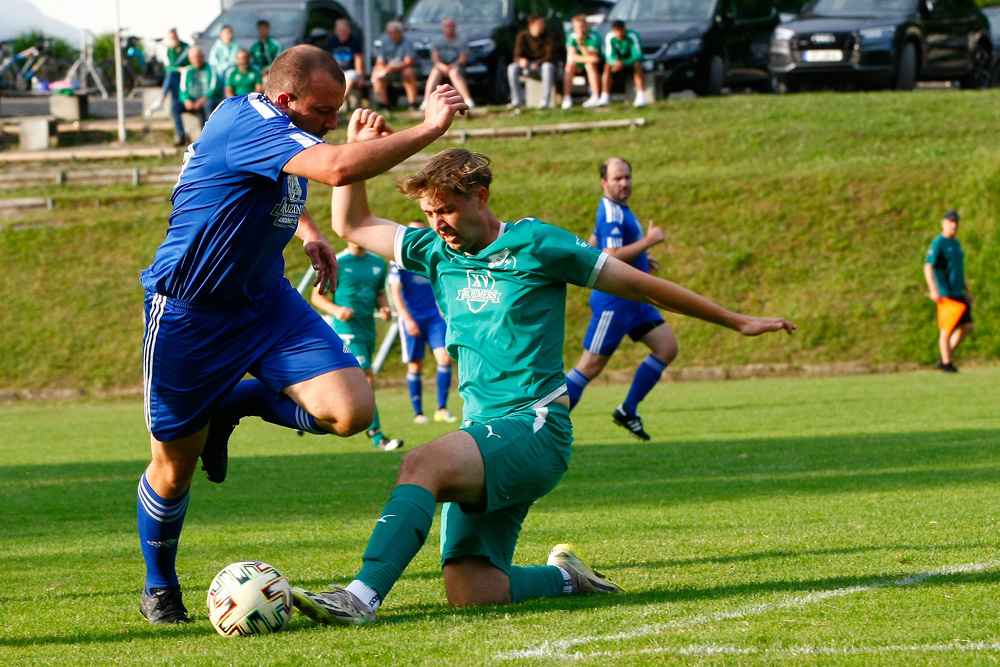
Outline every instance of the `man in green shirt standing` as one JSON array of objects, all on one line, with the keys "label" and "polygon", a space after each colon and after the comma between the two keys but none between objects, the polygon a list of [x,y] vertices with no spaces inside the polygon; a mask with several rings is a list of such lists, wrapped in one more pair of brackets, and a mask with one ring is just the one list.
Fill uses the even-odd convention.
[{"label": "man in green shirt standing", "polygon": [[943,299],[951,299],[965,305],[964,311],[953,329],[940,329],[939,342],[941,359],[935,366],[945,372],[959,372],[953,363],[952,355],[963,339],[971,333],[973,329],[971,310],[973,300],[964,276],[964,255],[960,244],[956,239],[960,219],[957,210],[948,210],[941,221],[942,233],[933,240],[927,252],[924,267],[924,275],[929,291],[929,297],[937,304]]},{"label": "man in green shirt standing", "polygon": [[231,68],[225,78],[225,97],[243,96],[255,92],[263,92],[263,86],[261,70],[251,63],[250,53],[242,48],[237,54],[235,67]]},{"label": "man in green shirt standing", "polygon": [[282,52],[283,48],[282,44],[276,39],[270,36],[270,25],[268,21],[263,19],[257,21],[258,40],[254,42],[249,51],[251,64],[257,67],[262,73],[266,74],[273,60]]},{"label": "man in green shirt standing", "polygon": [[183,108],[179,103],[181,69],[189,64],[188,56],[189,50],[188,44],[180,40],[176,29],[172,28],[167,33],[164,61],[164,80],[160,98],[152,106],[146,114],[151,114],[162,107],[169,93],[171,100],[171,113],[174,124],[177,145],[185,145],[186,141],[181,115]]},{"label": "man in green shirt standing", "polygon": [[[387,321],[391,316],[385,289],[387,270],[386,260],[349,241],[347,249],[337,254],[338,267],[336,288],[331,299],[324,295],[319,286],[314,287],[311,300],[312,305],[326,315],[333,329],[350,349],[371,384],[375,383],[371,366],[376,340],[374,312],[377,308],[382,319]],[[382,433],[379,413],[376,405],[374,420],[366,432],[377,449],[387,451],[398,449],[405,443],[399,439],[389,439]]]},{"label": "man in green shirt standing", "polygon": [[[448,351],[458,362],[464,417],[462,429],[440,437],[409,452],[402,461],[396,485],[364,552],[362,569],[348,588],[316,593],[293,587],[293,600],[303,613],[322,623],[363,624],[375,621],[375,612],[428,535],[437,503],[442,501],[441,556],[447,599],[454,606],[492,604],[559,595],[621,591],[619,587],[586,565],[568,544],[555,545],[545,566],[525,567],[511,565],[518,535],[530,505],[555,487],[568,467],[573,437],[562,365],[567,283],[590,287],[704,319],[750,335],[796,328],[788,320],[751,318],[729,311],[694,293],[614,259],[565,230],[528,217],[514,223],[502,222],[490,209],[491,172],[488,158],[459,148],[440,152],[418,173],[403,180],[398,189],[419,202],[431,228],[413,229],[376,217],[369,211],[364,182],[334,189],[332,211],[334,231],[350,241],[394,258],[400,267],[429,277],[448,324]],[[357,110],[349,123],[348,141],[372,139],[389,131],[382,118],[366,110]]]},{"label": "man in green shirt standing", "polygon": [[610,102],[609,96],[613,75],[631,70],[636,91],[635,99],[633,103],[633,107],[644,107],[647,103],[644,87],[644,74],[642,68],[643,55],[641,42],[638,33],[633,30],[627,30],[624,21],[616,20],[605,37],[604,57],[606,62],[603,73],[602,82],[602,92],[598,102],[598,106],[608,106]]}]

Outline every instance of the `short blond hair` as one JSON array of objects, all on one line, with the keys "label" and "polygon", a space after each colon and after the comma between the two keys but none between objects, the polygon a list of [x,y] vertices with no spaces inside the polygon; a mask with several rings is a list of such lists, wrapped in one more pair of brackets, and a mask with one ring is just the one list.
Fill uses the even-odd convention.
[{"label": "short blond hair", "polygon": [[490,167],[490,159],[485,155],[458,148],[444,150],[436,155],[417,173],[400,180],[396,186],[399,191],[411,199],[417,199],[427,196],[434,197],[446,193],[451,193],[471,196],[481,186],[489,190],[492,179],[492,173]]}]

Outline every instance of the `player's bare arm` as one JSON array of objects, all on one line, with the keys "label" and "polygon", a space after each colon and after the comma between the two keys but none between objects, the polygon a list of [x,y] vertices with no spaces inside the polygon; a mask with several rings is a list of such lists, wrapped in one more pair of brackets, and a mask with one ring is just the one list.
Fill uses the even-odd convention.
[{"label": "player's bare arm", "polygon": [[306,210],[302,211],[295,235],[303,241],[303,250],[309,257],[316,275],[313,285],[318,288],[319,294],[323,294],[328,283],[332,292],[336,288],[337,270],[337,264],[336,253],[319,230],[314,221]]},{"label": "player's bare arm", "polygon": [[760,318],[733,312],[692,291],[671,282],[650,275],[614,258],[609,256],[593,288],[598,290],[635,301],[649,303],[654,306],[707,321],[736,330],[743,334],[752,336],[768,332],[786,330],[789,334],[797,328],[795,324],[782,318]]},{"label": "player's bare arm", "polygon": [[324,313],[332,316],[338,320],[345,322],[353,318],[354,314],[353,309],[337,304],[333,301],[333,291],[331,290],[330,297],[325,296],[320,290],[320,285],[313,289],[310,303],[318,310]]},{"label": "player's bare arm", "polygon": [[[617,248],[603,248],[604,252],[613,257],[627,263],[631,262],[655,245],[663,241],[665,237],[663,230],[650,220],[646,233],[644,237],[630,244]],[[594,241],[590,245],[596,245],[596,237],[591,236]]]},{"label": "player's bare arm", "polygon": [[929,298],[935,302],[940,301],[941,296],[937,288],[933,273],[933,265],[929,263],[924,263],[924,276],[929,290],[928,294]]},{"label": "player's bare arm", "polygon": [[456,113],[467,111],[468,106],[459,93],[449,85],[441,85],[431,94],[425,113],[424,121],[420,124],[402,131],[383,136],[380,141],[351,143],[342,145],[318,144],[300,152],[284,165],[283,171],[329,185],[338,186],[359,182],[380,174],[431,144],[448,130]]}]

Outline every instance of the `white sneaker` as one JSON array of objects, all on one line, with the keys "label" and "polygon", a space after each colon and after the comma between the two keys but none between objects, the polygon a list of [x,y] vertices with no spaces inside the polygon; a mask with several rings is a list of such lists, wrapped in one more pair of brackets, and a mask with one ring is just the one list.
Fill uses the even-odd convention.
[{"label": "white sneaker", "polygon": [[155,113],[163,108],[163,100],[158,100],[149,107],[149,113]]},{"label": "white sneaker", "polygon": [[434,417],[435,422],[454,423],[457,421],[457,417],[453,416],[447,408],[442,408],[437,410],[436,411]]},{"label": "white sneaker", "polygon": [[414,416],[413,422],[416,424],[426,424],[430,422],[427,416],[421,413]]},{"label": "white sneaker", "polygon": [[586,99],[581,105],[585,108],[592,108],[598,106],[600,97],[596,95],[592,95]]},{"label": "white sneaker", "polygon": [[573,103],[571,96],[564,96],[561,104],[561,108],[565,110],[572,109]]},{"label": "white sneaker", "polygon": [[604,106],[609,106],[610,102],[609,95],[606,93],[602,93],[599,97],[597,101],[595,106],[601,107]]},{"label": "white sneaker", "polygon": [[645,107],[647,104],[647,100],[644,92],[637,92],[633,103],[633,107],[638,108]]},{"label": "white sneaker", "polygon": [[394,438],[392,439],[386,439],[379,445],[378,449],[382,451],[393,451],[402,448],[405,442],[402,439]]},{"label": "white sneaker", "polygon": [[573,589],[573,594],[607,593],[624,591],[621,587],[607,580],[605,576],[589,567],[573,550],[572,545],[566,544],[558,544],[551,551],[547,561],[547,565],[560,567],[569,573]]}]

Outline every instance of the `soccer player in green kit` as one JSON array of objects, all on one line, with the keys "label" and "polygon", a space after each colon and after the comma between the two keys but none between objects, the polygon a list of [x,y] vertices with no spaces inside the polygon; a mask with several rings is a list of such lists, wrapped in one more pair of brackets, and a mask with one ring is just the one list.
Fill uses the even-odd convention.
[{"label": "soccer player in green kit", "polygon": [[[448,325],[448,352],[459,361],[459,392],[464,400],[464,427],[412,450],[402,459],[397,484],[375,527],[363,557],[363,567],[349,587],[316,593],[293,587],[294,604],[305,614],[322,623],[363,624],[375,621],[375,612],[428,535],[437,503],[442,501],[441,558],[447,599],[454,606],[492,604],[558,595],[621,591],[617,586],[585,564],[568,544],[555,545],[546,565],[529,567],[511,565],[518,535],[530,505],[555,487],[569,466],[572,436],[563,366],[566,284],[571,283],[598,289],[726,326],[748,335],[795,329],[795,324],[780,318],[761,319],[734,313],[690,291],[618,261],[565,230],[528,217],[514,223],[502,222],[489,208],[491,173],[487,157],[458,148],[440,152],[418,173],[398,183],[400,191],[418,201],[428,219],[429,229],[412,229],[371,215],[363,183],[333,189],[332,211],[334,232],[377,253],[393,256],[400,268],[429,276]],[[380,115],[358,109],[348,125],[349,142],[373,138],[388,132]]]},{"label": "soccer player in green kit", "polygon": [[[391,314],[385,289],[387,269],[386,260],[349,241],[345,250],[337,254],[338,267],[336,288],[330,299],[322,293],[319,286],[314,287],[311,300],[312,305],[323,313],[331,317],[330,324],[354,355],[371,385],[375,381],[371,367],[376,340],[374,312],[377,308],[383,321],[390,319]],[[403,440],[387,438],[382,432],[379,412],[376,405],[374,420],[366,432],[378,450],[391,451],[403,446]]]}]

